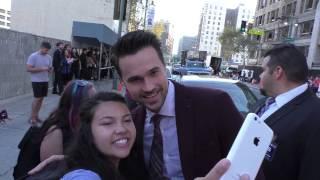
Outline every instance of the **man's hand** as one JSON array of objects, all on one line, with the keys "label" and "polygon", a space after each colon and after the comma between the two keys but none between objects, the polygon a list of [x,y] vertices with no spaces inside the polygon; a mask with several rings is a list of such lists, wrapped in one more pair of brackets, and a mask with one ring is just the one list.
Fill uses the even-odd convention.
[{"label": "man's hand", "polygon": [[39,172],[40,171],[46,166],[51,163],[55,161],[62,160],[66,157],[63,155],[53,155],[43,161],[34,168],[28,172],[29,175],[33,175]]},{"label": "man's hand", "polygon": [[[220,180],[220,179],[229,168],[231,164],[230,165],[230,161],[226,159],[222,159],[215,165],[205,177],[197,178],[194,180]],[[248,175],[242,175],[239,180],[250,180],[250,179]]]}]

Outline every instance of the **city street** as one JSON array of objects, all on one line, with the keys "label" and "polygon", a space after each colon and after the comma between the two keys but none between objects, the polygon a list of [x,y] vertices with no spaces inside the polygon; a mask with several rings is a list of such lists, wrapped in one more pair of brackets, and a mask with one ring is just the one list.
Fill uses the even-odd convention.
[{"label": "city street", "polygon": [[[14,166],[19,152],[17,146],[26,131],[30,126],[27,121],[30,114],[31,109],[31,105],[33,97],[32,94],[29,94],[21,96],[12,98],[0,101],[1,107],[5,107],[7,110],[9,115],[12,120],[7,122],[6,124],[0,124],[0,180],[9,180],[13,179],[12,175]],[[59,100],[59,96],[50,94],[49,92],[49,96],[45,99],[41,109],[40,116],[41,119],[45,119],[48,115],[56,106]],[[94,82],[95,86],[98,91],[104,91],[112,89],[112,80],[104,80],[99,82]]]}]

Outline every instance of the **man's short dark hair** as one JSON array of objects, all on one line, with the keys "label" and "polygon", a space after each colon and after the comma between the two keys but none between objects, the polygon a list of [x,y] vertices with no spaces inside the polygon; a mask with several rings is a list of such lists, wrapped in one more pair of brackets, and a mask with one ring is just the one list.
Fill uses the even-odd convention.
[{"label": "man's short dark hair", "polygon": [[162,63],[165,64],[164,61],[163,55],[161,49],[161,44],[159,40],[157,39],[156,35],[150,32],[145,31],[141,30],[137,30],[139,31],[135,31],[127,33],[127,34],[120,38],[112,48],[112,60],[115,67],[120,77],[122,77],[121,71],[119,65],[119,59],[127,55],[132,55],[136,53],[140,50],[149,46],[153,47],[156,51]]},{"label": "man's short dark hair", "polygon": [[57,42],[56,45],[56,47],[58,47],[62,44],[64,43],[62,42]]},{"label": "man's short dark hair", "polygon": [[308,70],[307,61],[303,53],[299,50],[298,50],[296,46],[292,44],[281,44],[271,49],[265,53],[264,57],[270,57],[270,59],[267,65],[270,70],[270,74],[275,68],[275,67],[279,66],[283,68],[288,80],[294,82],[298,83],[302,83],[307,81],[308,74]]},{"label": "man's short dark hair", "polygon": [[48,42],[42,42],[40,47],[42,48],[51,49],[51,44]]}]

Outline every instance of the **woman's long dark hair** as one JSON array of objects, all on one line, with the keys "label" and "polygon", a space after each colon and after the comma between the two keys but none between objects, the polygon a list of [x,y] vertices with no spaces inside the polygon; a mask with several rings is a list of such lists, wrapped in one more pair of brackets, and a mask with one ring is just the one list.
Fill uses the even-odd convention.
[{"label": "woman's long dark hair", "polygon": [[[55,128],[51,129],[49,133],[57,128],[61,129],[64,137],[70,136],[78,129],[80,121],[79,117],[79,113],[80,105],[83,101],[89,97],[90,91],[93,87],[93,84],[89,83],[85,85],[78,85],[80,80],[76,80],[70,82],[65,88],[59,101],[58,107],[51,113],[44,123],[41,129],[41,137],[38,138],[40,142],[46,136],[47,132],[51,127],[55,126]],[[82,81],[82,83],[86,81]]]},{"label": "woman's long dark hair", "polygon": [[93,171],[99,175],[102,179],[109,180],[116,180],[121,179],[117,169],[111,161],[102,153],[98,150],[95,144],[91,127],[92,121],[96,110],[98,106],[102,103],[111,101],[126,104],[125,99],[120,95],[115,93],[109,92],[100,92],[94,96],[83,103],[80,109],[80,116],[81,122],[79,131],[76,138],[74,142],[67,151],[66,156],[67,156],[66,160],[69,171],[77,169],[85,169]]}]

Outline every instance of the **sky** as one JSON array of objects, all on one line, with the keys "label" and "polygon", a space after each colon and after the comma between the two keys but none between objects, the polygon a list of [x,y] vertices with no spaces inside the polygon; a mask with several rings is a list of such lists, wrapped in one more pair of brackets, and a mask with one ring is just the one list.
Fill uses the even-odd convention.
[{"label": "sky", "polygon": [[0,6],[6,9],[9,9],[10,11],[11,7],[11,0],[0,0]]},{"label": "sky", "polygon": [[[158,0],[154,0],[155,4],[155,21],[162,20],[160,19],[167,20],[174,25],[173,31],[174,45],[173,50],[173,54],[176,54],[177,52],[179,41],[182,36],[197,36],[200,19],[201,10],[204,3],[209,1],[210,2],[215,0]],[[226,5],[227,8],[236,8],[239,3],[243,3],[247,7],[253,10],[255,10],[257,0],[217,0],[219,2],[223,1]]]}]

